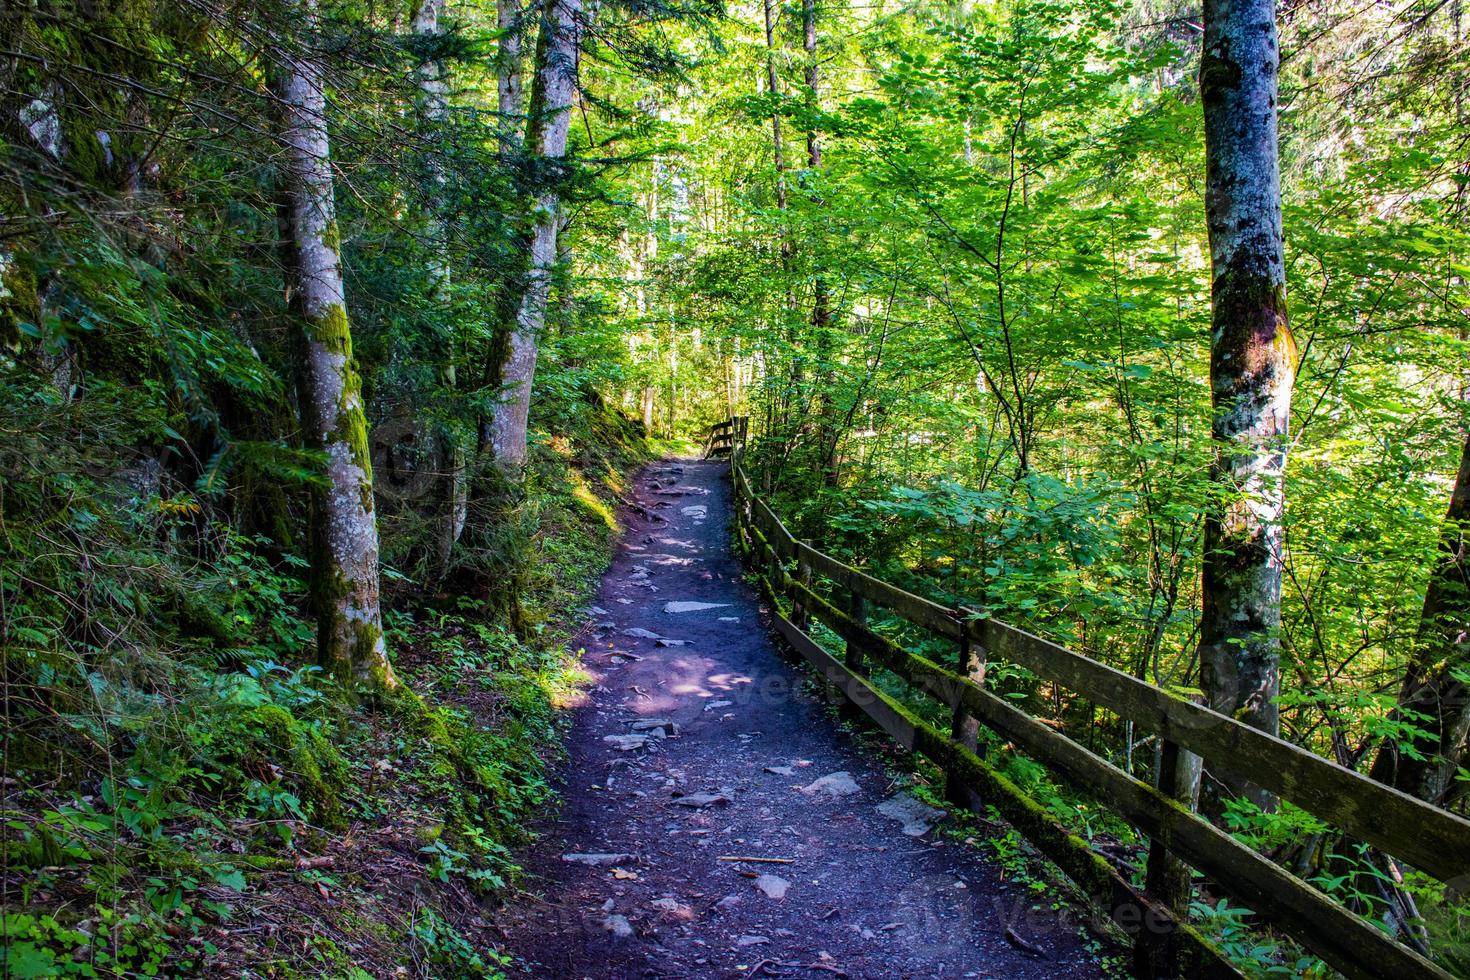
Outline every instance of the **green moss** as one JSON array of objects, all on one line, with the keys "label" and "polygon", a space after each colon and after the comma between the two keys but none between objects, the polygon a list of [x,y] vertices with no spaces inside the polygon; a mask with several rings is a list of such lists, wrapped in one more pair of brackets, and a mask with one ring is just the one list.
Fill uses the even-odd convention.
[{"label": "green moss", "polygon": [[340,255],[341,247],[340,230],[337,222],[333,220],[326,225],[320,236],[322,244],[336,254]]},{"label": "green moss", "polygon": [[242,746],[238,755],[247,761],[253,752],[288,771],[288,778],[307,813],[327,825],[338,826],[342,821],[339,798],[350,779],[348,767],[340,753],[322,733],[295,718],[288,710],[274,703],[251,707],[242,713],[238,726],[246,736],[254,736],[255,744]]},{"label": "green moss", "polygon": [[40,325],[41,313],[37,281],[34,270],[24,257],[17,257],[5,262],[0,271],[0,307],[0,344],[13,348],[21,342],[21,324]]}]

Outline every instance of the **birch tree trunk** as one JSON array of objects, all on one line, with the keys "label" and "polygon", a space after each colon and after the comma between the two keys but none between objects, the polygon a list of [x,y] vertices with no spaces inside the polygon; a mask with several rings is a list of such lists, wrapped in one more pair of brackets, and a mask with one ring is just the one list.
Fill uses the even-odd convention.
[{"label": "birch tree trunk", "polygon": [[[435,495],[436,520],[432,574],[441,577],[448,568],[454,548],[464,530],[468,511],[465,448],[450,426],[442,426],[435,438],[438,491]],[[449,306],[451,274],[446,225],[442,218],[447,177],[441,146],[431,146],[430,167],[431,199],[426,205],[425,234],[433,249],[427,271],[430,287],[430,301],[442,310]],[[419,103],[425,131],[437,145],[448,114],[447,91],[442,63],[432,56],[425,59],[418,68]],[[418,37],[432,41],[442,35],[441,18],[447,6],[447,0],[420,0],[412,17],[412,30]],[[445,331],[443,348],[436,352],[435,365],[440,387],[452,392],[457,386],[453,331]]]},{"label": "birch tree trunk", "polygon": [[1452,801],[1455,776],[1470,736],[1470,688],[1463,678],[1470,674],[1470,438],[1466,441],[1441,536],[1439,562],[1431,575],[1422,609],[1417,649],[1406,671],[1394,716],[1427,731],[1427,737],[1384,741],[1370,768],[1371,777],[1433,804],[1445,805]]},{"label": "birch tree trunk", "polygon": [[1218,498],[1205,520],[1200,653],[1203,686],[1213,707],[1274,735],[1279,729],[1279,641],[1285,465],[1291,391],[1297,355],[1287,316],[1277,134],[1277,71],[1279,59],[1273,0],[1205,0],[1204,43],[1200,75],[1206,139],[1206,210],[1212,261],[1212,334],[1210,368],[1212,390],[1214,459],[1210,474]]},{"label": "birch tree trunk", "polygon": [[277,52],[281,71],[278,83],[282,110],[281,139],[285,149],[284,187],[290,258],[287,272],[288,292],[301,329],[304,350],[298,383],[302,427],[306,444],[327,454],[326,486],[314,491],[311,518],[311,592],[318,619],[319,660],[335,677],[366,688],[397,687],[384,642],[379,601],[378,541],[366,420],[353,354],[342,277],[322,68],[310,53],[318,23],[316,0],[298,0],[305,42],[298,50]]},{"label": "birch tree trunk", "polygon": [[[524,464],[527,452],[527,424],[540,336],[544,326],[553,275],[558,256],[558,232],[562,221],[559,191],[553,188],[536,195],[529,271],[501,374],[503,398],[495,407],[490,420],[488,445],[498,466],[508,472],[518,471]],[[542,162],[557,162],[566,157],[572,102],[576,88],[580,48],[582,0],[546,0],[537,49],[537,68],[528,123],[527,144]]]},{"label": "birch tree trunk", "polygon": [[497,0],[497,24],[499,32],[499,45],[496,64],[499,124],[503,148],[510,148],[519,144],[524,103],[522,64],[523,9],[520,0]]}]

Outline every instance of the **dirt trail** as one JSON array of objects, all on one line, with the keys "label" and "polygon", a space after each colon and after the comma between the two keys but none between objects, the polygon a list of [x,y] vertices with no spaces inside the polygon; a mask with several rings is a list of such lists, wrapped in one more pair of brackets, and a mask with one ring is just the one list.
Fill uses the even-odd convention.
[{"label": "dirt trail", "polygon": [[[837,728],[796,667],[778,653],[759,600],[743,582],[729,540],[729,485],[723,463],[672,461],[646,467],[635,484],[651,518],[629,515],[630,530],[602,584],[586,638],[586,666],[597,681],[588,704],[578,710],[570,738],[564,806],[527,859],[533,895],[519,901],[500,923],[525,975],[550,978],[721,977],[1023,978],[1099,976],[1077,936],[1075,921],[1036,909],[1026,887],[1002,882],[995,869],[969,850],[927,829],[936,816],[895,786],[880,764]],[[723,859],[781,858],[790,864]]]}]

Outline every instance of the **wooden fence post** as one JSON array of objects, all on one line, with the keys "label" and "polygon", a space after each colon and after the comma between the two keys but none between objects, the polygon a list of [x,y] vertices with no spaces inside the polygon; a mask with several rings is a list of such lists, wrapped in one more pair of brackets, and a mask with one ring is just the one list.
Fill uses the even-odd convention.
[{"label": "wooden fence post", "polygon": [[[792,589],[793,614],[791,620],[796,627],[804,632],[809,628],[809,611],[800,591]],[[802,548],[797,548],[797,561],[796,582],[806,589],[810,589],[812,584],[812,567]],[[811,547],[810,541],[804,539],[798,543],[807,547]]]},{"label": "wooden fence post", "polygon": [[[1192,892],[1190,867],[1171,853],[1164,838],[1156,837],[1151,842],[1145,870],[1145,893],[1180,921],[1186,921]],[[1155,978],[1178,978],[1183,974],[1182,950],[1172,921],[1146,914],[1140,922],[1134,946],[1134,975]],[[1157,788],[1161,793],[1194,809],[1197,803],[1202,761],[1199,756],[1182,749],[1173,740],[1161,739],[1158,757]]]},{"label": "wooden fence post", "polygon": [[[850,589],[850,596],[848,612],[851,619],[858,627],[866,627],[868,623],[868,600],[858,592]],[[863,651],[859,646],[849,641],[845,645],[844,663],[855,673],[861,676],[866,676],[868,672]]]},{"label": "wooden fence post", "polygon": [[[844,665],[859,676],[867,676],[869,672],[864,652],[860,645],[849,639],[844,644]],[[866,627],[868,620],[868,600],[854,589],[849,588],[848,614],[853,623],[860,627]],[[866,720],[866,714],[860,706],[845,698],[839,698],[838,716],[851,724],[860,724]]]},{"label": "wooden fence post", "polygon": [[[984,687],[987,665],[987,652],[974,636],[977,621],[968,618],[975,610],[963,606],[958,609],[966,618],[960,621],[958,672],[980,687]],[[951,738],[953,742],[979,754],[978,737],[980,723],[964,709],[963,704],[957,701],[952,717]],[[979,794],[966,787],[951,771],[946,771],[946,797],[950,802],[967,808],[976,813],[983,813],[984,803]]]}]

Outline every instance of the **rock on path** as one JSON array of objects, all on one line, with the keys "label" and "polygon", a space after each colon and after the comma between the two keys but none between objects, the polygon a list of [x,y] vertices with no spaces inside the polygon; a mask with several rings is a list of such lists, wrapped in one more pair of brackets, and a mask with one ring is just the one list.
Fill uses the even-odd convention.
[{"label": "rock on path", "polygon": [[[701,504],[667,507],[653,521],[628,514],[629,530],[589,612],[597,621],[585,665],[594,683],[569,735],[564,805],[524,860],[533,897],[511,902],[499,917],[518,975],[544,978],[743,977],[755,969],[791,977],[918,978],[1102,976],[1077,935],[1080,917],[1035,910],[1027,889],[1007,884],[972,848],[946,840],[939,822],[946,816],[895,785],[879,760],[837,728],[801,669],[778,652],[767,629],[769,617],[743,582],[728,539],[729,489],[724,463],[678,461],[646,467],[634,483],[645,506],[674,495],[699,497]],[[1007,939],[1008,930],[1040,955]]]}]

